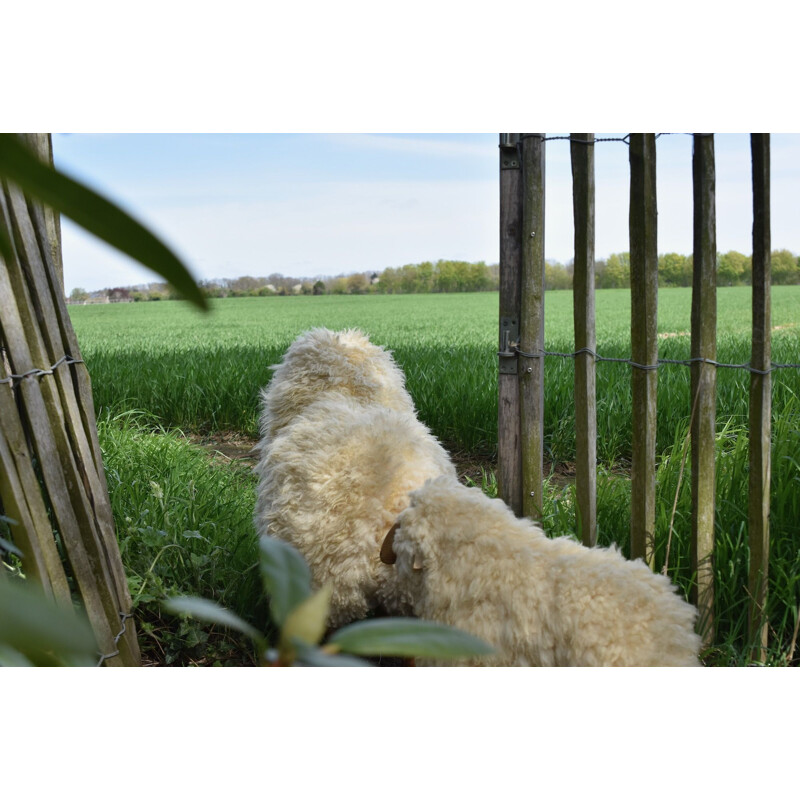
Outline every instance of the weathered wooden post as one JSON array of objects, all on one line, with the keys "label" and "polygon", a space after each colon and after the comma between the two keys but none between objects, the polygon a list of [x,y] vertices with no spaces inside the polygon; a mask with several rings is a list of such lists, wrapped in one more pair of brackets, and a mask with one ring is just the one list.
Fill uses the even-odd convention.
[{"label": "weathered wooden post", "polygon": [[[13,245],[14,255],[8,262],[0,256],[0,494],[3,511],[16,522],[9,527],[15,544],[21,552],[25,574],[40,581],[46,594],[59,604],[72,608],[72,595],[68,573],[87,613],[106,665],[139,665],[140,659],[135,628],[130,618],[131,600],[119,553],[98,440],[90,382],[66,308],[61,277],[53,253],[43,206],[27,199],[16,185],[5,181],[0,188],[0,225]],[[48,145],[37,142],[36,151],[43,152]]]},{"label": "weathered wooden post", "polygon": [[642,558],[652,568],[654,563],[656,419],[657,363],[658,355],[657,326],[658,272],[656,176],[656,146],[654,133],[631,134],[629,148],[630,174],[630,198],[629,221],[631,264],[631,343],[632,361],[647,368],[632,367],[632,450],[631,483],[631,559]]},{"label": "weathered wooden post", "polygon": [[750,641],[754,644],[752,659],[765,661],[768,636],[766,612],[769,554],[769,518],[771,463],[770,458],[771,436],[771,309],[770,295],[771,273],[770,190],[770,134],[751,134],[753,198],[752,344],[751,368],[762,372],[750,372],[749,446],[749,535],[750,557],[748,588],[750,599],[748,632]]},{"label": "weathered wooden post", "polygon": [[[43,206],[35,200],[42,210],[44,218],[51,258],[57,275],[63,288],[63,267],[61,243],[61,236],[60,215],[56,213],[48,206]],[[21,135],[27,144],[37,155],[42,162],[52,167],[54,163],[52,140],[51,134],[28,133]]]},{"label": "weathered wooden post", "polygon": [[523,179],[522,223],[522,259],[520,317],[520,349],[536,356],[526,359],[520,367],[520,425],[522,472],[522,513],[532,519],[541,519],[543,510],[544,394],[544,274],[545,150],[544,134],[523,134],[521,144]]},{"label": "weathered wooden post", "polygon": [[[597,428],[596,413],[596,381],[594,352],[596,348],[595,304],[595,216],[594,133],[572,133],[570,143],[573,184],[574,246],[573,303],[575,349],[577,353],[575,362],[576,476],[577,517],[579,533],[584,546],[595,546],[597,537],[596,520],[596,490],[597,472],[596,449]],[[585,349],[593,351],[581,353]]]},{"label": "weathered wooden post", "polygon": [[520,282],[522,253],[520,237],[522,220],[522,173],[519,149],[519,134],[500,134],[500,309],[498,396],[498,494],[518,516],[522,514],[521,478],[519,360],[514,348],[519,342]]},{"label": "weathered wooden post", "polygon": [[691,555],[695,581],[691,598],[699,610],[699,631],[705,642],[711,643],[714,633],[714,576],[713,565],[715,505],[716,366],[706,361],[716,361],[716,246],[714,134],[695,134],[693,149],[693,183],[694,213],[693,281],[691,323],[691,396],[695,410],[691,427],[692,479]]}]

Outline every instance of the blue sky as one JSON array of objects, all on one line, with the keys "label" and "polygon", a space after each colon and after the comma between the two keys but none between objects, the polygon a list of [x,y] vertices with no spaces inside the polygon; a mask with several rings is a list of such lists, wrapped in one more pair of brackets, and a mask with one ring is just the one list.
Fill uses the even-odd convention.
[{"label": "blue sky", "polygon": [[[441,258],[498,261],[498,134],[416,134],[54,134],[53,138],[56,165],[111,197],[162,236],[183,257],[197,279],[280,273],[293,276],[335,275]],[[752,219],[749,135],[720,133],[716,138],[718,250],[750,252]],[[675,135],[659,137],[657,148],[659,223],[659,252],[692,252],[691,136]],[[628,150],[625,144],[610,141],[596,146],[596,257],[628,249]],[[66,292],[79,286],[88,290],[147,282],[157,277],[64,220],[63,235]],[[772,137],[772,247],[800,251],[796,198],[800,182],[800,134],[777,134]],[[571,257],[573,236],[569,142],[553,141],[546,144],[546,256],[563,262]]]}]

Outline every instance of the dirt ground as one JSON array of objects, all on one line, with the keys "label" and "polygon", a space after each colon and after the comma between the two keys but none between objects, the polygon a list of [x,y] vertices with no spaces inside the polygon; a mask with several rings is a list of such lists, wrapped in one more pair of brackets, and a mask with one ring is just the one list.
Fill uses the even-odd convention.
[{"label": "dirt ground", "polygon": [[[259,441],[234,432],[217,432],[203,435],[192,434],[188,437],[193,443],[202,446],[215,458],[252,467],[257,463],[257,454],[254,449]],[[480,486],[484,474],[494,473],[497,468],[496,456],[468,453],[442,443],[451,457],[458,473],[459,480],[465,483],[470,481]],[[575,482],[575,464],[570,462],[558,463],[554,465],[546,461],[544,465],[545,476],[554,470],[553,480],[556,485],[562,487]]]}]

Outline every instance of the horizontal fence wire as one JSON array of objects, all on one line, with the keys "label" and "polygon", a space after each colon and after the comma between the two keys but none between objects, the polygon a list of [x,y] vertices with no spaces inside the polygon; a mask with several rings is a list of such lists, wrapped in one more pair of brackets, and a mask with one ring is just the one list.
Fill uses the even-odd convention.
[{"label": "horizontal fence wire", "polygon": [[[117,645],[120,639],[126,632],[126,620],[134,618],[131,613],[127,613],[119,612],[119,616],[122,624],[121,630],[117,634],[114,639],[114,645]],[[96,665],[98,667],[102,666],[105,661],[118,655],[120,651],[117,648],[114,652],[100,655],[99,660]]]},{"label": "horizontal fence wire", "polygon": [[517,347],[513,347],[510,351],[497,353],[502,357],[517,355],[527,358],[536,359],[547,357],[574,358],[582,354],[590,354],[597,362],[611,362],[627,364],[634,368],[646,371],[656,370],[664,364],[690,366],[695,363],[705,363],[720,368],[742,369],[755,374],[765,375],[780,369],[800,369],[800,364],[784,364],[772,362],[769,370],[763,370],[753,367],[749,363],[739,364],[728,364],[700,357],[696,357],[685,360],[665,359],[658,359],[656,364],[644,365],[629,359],[602,356],[589,348],[585,348],[569,353],[564,353],[542,350],[535,353],[526,352]]},{"label": "horizontal fence wire", "polygon": [[33,369],[21,374],[9,374],[6,378],[0,379],[0,384],[13,384],[21,382],[26,378],[38,378],[47,375],[52,375],[57,368],[63,364],[70,365],[84,363],[83,359],[75,359],[68,355],[64,355],[50,367],[46,369]]},{"label": "horizontal fence wire", "polygon": [[[595,143],[616,142],[620,142],[629,145],[629,141],[631,134],[627,134],[623,137],[618,137],[594,138],[589,140],[572,138],[571,136],[547,136],[540,134],[521,134],[518,141],[530,138],[535,138],[545,142],[562,140],[585,145],[594,145]],[[713,136],[713,134],[703,133],[694,134],[692,133],[665,133],[657,133],[655,137],[657,139],[662,136],[679,135],[698,136],[702,137]]]}]

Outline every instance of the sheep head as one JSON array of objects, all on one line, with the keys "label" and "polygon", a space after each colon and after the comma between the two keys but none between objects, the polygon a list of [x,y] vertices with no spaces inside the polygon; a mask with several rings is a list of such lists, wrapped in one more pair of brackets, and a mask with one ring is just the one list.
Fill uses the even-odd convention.
[{"label": "sheep head", "polygon": [[[397,556],[393,548],[395,535],[400,527],[400,523],[396,522],[390,529],[385,537],[380,550],[380,560],[385,564],[391,565],[396,564]],[[422,569],[421,561],[419,556],[415,554],[412,569],[418,571]]]}]

